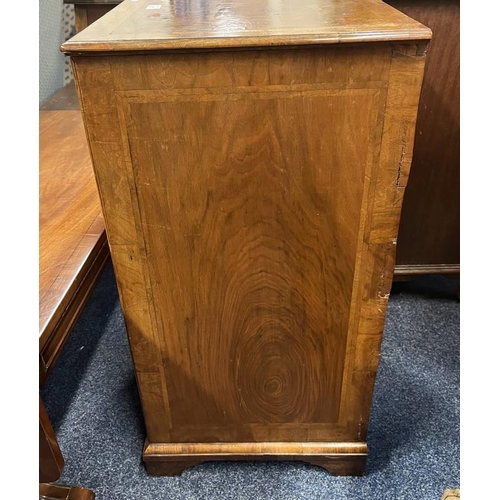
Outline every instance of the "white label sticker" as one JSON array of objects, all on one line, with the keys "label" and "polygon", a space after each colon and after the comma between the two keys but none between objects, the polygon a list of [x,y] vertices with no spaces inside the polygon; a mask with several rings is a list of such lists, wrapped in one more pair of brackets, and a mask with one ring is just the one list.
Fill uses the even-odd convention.
[{"label": "white label sticker", "polygon": [[148,5],[146,8],[146,10],[152,10],[161,9],[162,5]]}]

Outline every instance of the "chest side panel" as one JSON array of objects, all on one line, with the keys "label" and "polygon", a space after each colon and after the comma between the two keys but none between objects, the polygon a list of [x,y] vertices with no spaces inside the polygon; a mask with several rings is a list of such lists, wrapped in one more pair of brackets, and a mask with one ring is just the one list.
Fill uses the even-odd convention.
[{"label": "chest side panel", "polygon": [[[377,283],[387,261],[387,242],[394,238],[393,219],[398,219],[397,202],[387,201],[396,191],[390,177],[379,177],[380,161],[387,154],[395,169],[399,129],[385,139],[385,112],[390,86],[392,51],[390,46],[132,56],[78,59],[75,67],[120,290],[150,441],[271,441],[360,439],[358,419],[348,415],[353,408],[368,416],[358,374],[373,372],[371,359],[358,359],[371,345],[357,347],[359,321],[363,314],[364,290]],[[379,198],[380,210],[388,211],[374,237],[370,229]],[[378,245],[372,256],[367,246],[371,238]],[[383,322],[384,304],[373,314]],[[380,340],[379,327],[371,336]]]}]

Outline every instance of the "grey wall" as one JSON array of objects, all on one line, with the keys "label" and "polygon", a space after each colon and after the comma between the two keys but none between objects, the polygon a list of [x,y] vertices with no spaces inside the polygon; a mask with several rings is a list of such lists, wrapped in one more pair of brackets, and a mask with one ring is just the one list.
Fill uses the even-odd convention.
[{"label": "grey wall", "polygon": [[63,86],[64,56],[59,50],[60,46],[63,41],[63,32],[61,23],[62,13],[62,0],[39,0],[39,103],[40,105],[52,94]]}]

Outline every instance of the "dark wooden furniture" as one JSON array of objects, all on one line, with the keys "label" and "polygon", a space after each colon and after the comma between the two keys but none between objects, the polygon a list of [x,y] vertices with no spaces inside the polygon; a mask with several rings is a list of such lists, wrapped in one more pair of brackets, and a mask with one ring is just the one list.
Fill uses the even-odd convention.
[{"label": "dark wooden furniture", "polygon": [[[395,273],[395,279],[401,280],[424,274],[441,274],[457,278],[460,270],[460,203],[459,194],[460,104],[459,100],[460,26],[459,0],[384,0],[389,4],[432,29],[433,39],[428,51],[417,122],[417,131],[414,148],[413,163],[402,211],[398,240]],[[75,3],[78,32],[112,9],[121,0],[65,0],[69,3]]]},{"label": "dark wooden furniture", "polygon": [[39,327],[40,383],[44,382],[51,370],[109,255],[103,220],[86,142],[80,110],[61,110],[57,111],[40,111],[39,232]]},{"label": "dark wooden furniture", "polygon": [[75,29],[77,33],[81,31],[108,12],[121,2],[121,0],[64,0],[64,4],[73,4],[75,11]]},{"label": "dark wooden furniture", "polygon": [[84,488],[49,484],[40,484],[39,495],[39,500],[95,500],[95,494],[89,490]]},{"label": "dark wooden furniture", "polygon": [[52,483],[59,479],[64,465],[64,460],[52,426],[46,411],[40,398],[39,406],[39,500],[56,500],[60,499],[73,500],[94,500],[95,496],[94,493],[86,488],[72,486],[68,486]]},{"label": "dark wooden furniture", "polygon": [[207,460],[306,460],[337,474],[362,474],[367,453],[366,433],[388,297],[392,281],[399,216],[411,162],[415,122],[430,30],[378,0],[294,1],[272,4],[265,0],[244,0],[236,2],[207,1],[201,5],[165,3],[153,8],[141,2],[124,2],[62,46],[72,61],[96,175],[147,428],[143,458],[150,474],[178,474],[186,467]]},{"label": "dark wooden furniture", "polygon": [[64,460],[51,423],[41,399],[39,397],[39,471],[40,481],[45,482],[52,482],[58,480],[61,474],[64,464]]},{"label": "dark wooden furniture", "polygon": [[[79,109],[70,109],[76,102],[70,98],[72,87],[67,87],[49,100],[40,112],[39,161],[39,317],[40,321],[39,340],[39,363],[40,387],[46,381],[94,285],[109,257],[109,251],[94,178],[81,116]],[[39,436],[40,483],[56,481],[60,475],[64,462],[57,440],[46,412],[40,399]],[[93,498],[93,494],[84,488],[40,484],[40,498],[67,498],[84,500]]]},{"label": "dark wooden furniture", "polygon": [[460,94],[459,78],[460,74],[460,17],[458,0],[386,0],[386,2],[433,29],[433,38],[429,47],[416,128],[413,163],[403,206],[398,241],[396,273],[398,278],[406,278],[419,274],[440,274],[456,276],[460,269]]}]

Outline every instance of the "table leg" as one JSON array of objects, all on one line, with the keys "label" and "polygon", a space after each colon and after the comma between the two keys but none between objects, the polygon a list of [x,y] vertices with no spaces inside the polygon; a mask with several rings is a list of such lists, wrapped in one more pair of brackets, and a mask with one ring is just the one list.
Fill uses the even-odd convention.
[{"label": "table leg", "polygon": [[52,426],[41,399],[39,397],[39,500],[94,500],[95,496],[93,492],[85,488],[53,484],[52,482],[59,479],[64,465],[64,460]]}]

